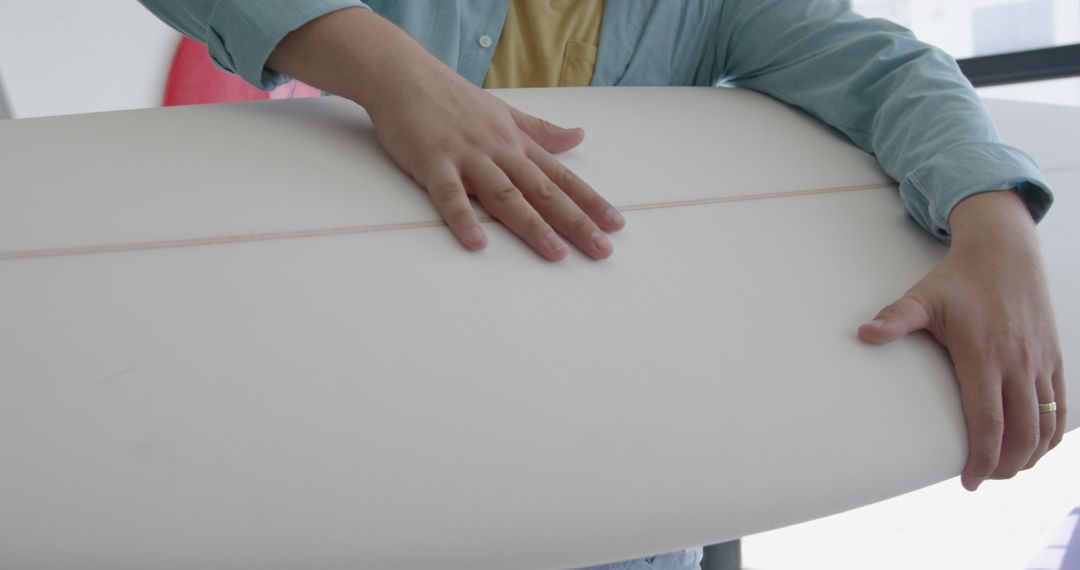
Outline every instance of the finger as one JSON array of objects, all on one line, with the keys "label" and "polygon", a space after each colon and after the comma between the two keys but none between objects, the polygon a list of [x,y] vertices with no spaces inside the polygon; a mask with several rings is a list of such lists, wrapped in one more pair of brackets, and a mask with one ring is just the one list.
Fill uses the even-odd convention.
[{"label": "finger", "polygon": [[526,151],[528,158],[534,162],[549,179],[562,189],[564,193],[600,227],[606,231],[611,232],[621,230],[625,225],[625,220],[621,213],[584,181],[538,145],[529,147]]},{"label": "finger", "polygon": [[906,335],[911,332],[927,328],[931,320],[930,313],[924,305],[912,297],[905,296],[881,310],[870,323],[865,324],[860,327],[858,333],[862,340],[877,344],[887,343]]},{"label": "finger", "polygon": [[1051,439],[1049,449],[1055,448],[1062,440],[1065,432],[1067,424],[1066,404],[1067,400],[1063,366],[1059,358],[1056,370],[1052,377],[1052,382],[1054,399],[1057,408],[1056,413],[1056,430]]},{"label": "finger", "polygon": [[1004,428],[1000,375],[995,371],[975,366],[963,368],[958,364],[957,371],[960,380],[962,404],[967,427],[968,443],[968,456],[961,478],[963,486],[973,492],[994,470],[998,462]]},{"label": "finger", "polygon": [[553,153],[559,153],[578,146],[584,140],[584,130],[579,128],[567,129],[558,126],[546,121],[523,112],[511,106],[508,106],[516,125],[534,141],[547,151]]},{"label": "finger", "polygon": [[1010,371],[1006,376],[1002,389],[1005,424],[1000,456],[996,467],[991,477],[997,479],[1007,479],[1012,477],[1027,463],[1039,443],[1039,429],[1038,404],[1033,380],[1027,373],[1019,371]]},{"label": "finger", "polygon": [[[1057,423],[1057,413],[1043,413],[1038,413],[1039,433],[1038,445],[1023,469],[1031,469],[1048,450],[1052,439],[1056,433]],[[1038,404],[1054,402],[1054,392],[1050,375],[1042,374],[1035,385],[1037,400]]]},{"label": "finger", "polygon": [[485,157],[469,164],[465,172],[470,186],[484,208],[532,247],[536,251],[549,260],[556,261],[563,259],[569,250],[565,243],[535,210],[503,171],[494,163]]},{"label": "finger", "polygon": [[441,216],[461,243],[470,250],[483,249],[487,244],[487,238],[480,225],[462,182],[458,169],[451,162],[443,162],[433,167],[424,185]]},{"label": "finger", "polygon": [[525,157],[508,158],[499,164],[512,181],[523,193],[526,199],[546,221],[577,246],[581,251],[596,259],[603,259],[611,255],[613,247],[610,241],[591,218],[533,163]]}]

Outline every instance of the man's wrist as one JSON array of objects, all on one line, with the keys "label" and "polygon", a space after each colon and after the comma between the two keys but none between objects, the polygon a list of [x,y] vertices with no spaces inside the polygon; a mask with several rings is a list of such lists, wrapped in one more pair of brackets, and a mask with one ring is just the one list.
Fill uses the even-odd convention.
[{"label": "man's wrist", "polygon": [[985,192],[967,197],[955,206],[949,216],[949,223],[953,246],[966,246],[984,243],[1005,244],[1016,243],[1026,245],[1037,242],[1034,221],[1017,188]]}]

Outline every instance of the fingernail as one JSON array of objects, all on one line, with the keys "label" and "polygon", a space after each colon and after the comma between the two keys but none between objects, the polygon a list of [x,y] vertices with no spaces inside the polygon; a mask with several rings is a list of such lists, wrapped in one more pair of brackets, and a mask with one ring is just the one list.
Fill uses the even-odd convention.
[{"label": "fingernail", "polygon": [[881,319],[876,319],[872,321],[869,324],[873,326],[884,326],[886,322],[885,320]]},{"label": "fingernail", "polygon": [[610,208],[605,215],[605,219],[612,224],[622,224],[625,220],[621,213],[615,208]]},{"label": "fingernail", "polygon": [[603,252],[611,251],[612,247],[610,240],[602,233],[598,231],[592,234],[591,239],[596,248]]},{"label": "fingernail", "polygon": [[470,244],[477,246],[483,245],[486,240],[485,235],[481,228],[477,226],[473,226],[466,231],[465,234],[466,241]]},{"label": "fingernail", "polygon": [[565,244],[556,234],[552,232],[547,235],[545,239],[554,253],[559,254],[563,253],[568,248]]}]

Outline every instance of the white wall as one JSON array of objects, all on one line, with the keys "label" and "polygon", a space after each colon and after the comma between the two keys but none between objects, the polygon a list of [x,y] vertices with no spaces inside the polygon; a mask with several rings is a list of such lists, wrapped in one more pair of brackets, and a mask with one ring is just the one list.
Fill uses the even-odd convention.
[{"label": "white wall", "polygon": [[161,105],[168,68],[180,35],[158,20],[135,0],[0,0],[0,70],[13,114],[17,118],[149,107]]}]

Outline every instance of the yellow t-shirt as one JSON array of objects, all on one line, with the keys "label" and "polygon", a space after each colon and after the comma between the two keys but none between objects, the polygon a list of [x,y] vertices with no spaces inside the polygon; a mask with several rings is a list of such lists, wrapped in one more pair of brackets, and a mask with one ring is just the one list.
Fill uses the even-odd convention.
[{"label": "yellow t-shirt", "polygon": [[591,83],[597,57],[604,0],[511,0],[506,21],[483,87],[488,88],[577,86],[586,86]]}]

